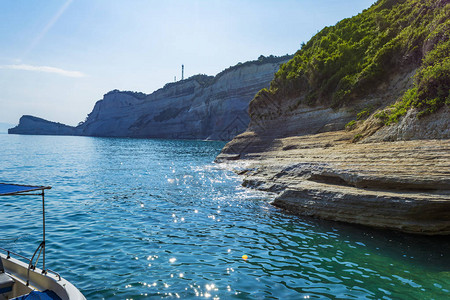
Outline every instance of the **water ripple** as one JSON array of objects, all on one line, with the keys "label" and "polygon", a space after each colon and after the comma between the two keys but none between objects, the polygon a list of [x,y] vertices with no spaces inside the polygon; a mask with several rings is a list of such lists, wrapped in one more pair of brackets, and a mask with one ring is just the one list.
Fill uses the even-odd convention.
[{"label": "water ripple", "polygon": [[[347,299],[448,298],[450,277],[449,238],[414,236],[288,215],[269,204],[272,196],[242,188],[238,177],[228,170],[211,163],[224,143],[216,142],[180,141],[37,136],[18,136],[0,135],[2,154],[0,165],[1,181],[52,185],[53,189],[47,193],[47,212],[48,264],[78,286],[88,299],[139,299],[154,298],[181,299],[200,298],[223,299],[326,299],[343,298]],[[1,201],[0,245],[31,256],[40,238],[40,202],[32,197],[21,197],[11,201]]]}]

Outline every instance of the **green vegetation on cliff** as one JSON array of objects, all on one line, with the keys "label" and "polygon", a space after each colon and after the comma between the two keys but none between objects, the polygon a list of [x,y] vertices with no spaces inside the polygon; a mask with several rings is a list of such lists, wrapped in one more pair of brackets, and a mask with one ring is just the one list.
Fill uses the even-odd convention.
[{"label": "green vegetation on cliff", "polygon": [[[282,65],[271,83],[270,89],[262,92],[279,98],[298,98],[298,104],[322,104],[333,107],[340,107],[350,103],[359,97],[368,94],[387,80],[391,75],[418,69],[414,78],[414,86],[404,94],[401,101],[379,116],[387,123],[395,121],[411,107],[418,108],[422,114],[432,113],[441,107],[450,104],[450,0],[380,0],[366,10],[354,17],[342,20],[334,26],[326,27],[318,33],[300,49],[290,61]],[[256,102],[261,94],[255,97]]]},{"label": "green vegetation on cliff", "polygon": [[143,99],[147,97],[148,95],[144,93],[140,92],[130,91],[121,91],[117,89],[113,89],[115,90],[110,91],[103,96],[112,95],[118,93],[125,94],[133,97],[139,99]]}]

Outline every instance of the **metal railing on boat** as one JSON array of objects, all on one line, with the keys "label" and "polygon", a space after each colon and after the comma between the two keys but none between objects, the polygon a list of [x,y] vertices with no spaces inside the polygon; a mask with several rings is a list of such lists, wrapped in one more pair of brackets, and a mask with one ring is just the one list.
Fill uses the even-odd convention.
[{"label": "metal railing on boat", "polygon": [[11,258],[11,254],[12,254],[26,260],[30,263],[31,260],[19,254],[9,250],[5,249],[1,247],[0,246],[0,250],[1,250],[7,253],[7,259]]},{"label": "metal railing on boat", "polygon": [[[27,279],[26,283],[27,287],[29,284],[29,274],[30,270],[35,270],[37,266],[41,253],[45,246],[45,242],[44,241],[40,243],[38,247],[35,251],[31,259],[28,258],[22,255],[6,249],[0,247],[0,251],[1,250],[7,253],[7,259],[10,259],[12,254],[25,260],[28,262],[27,275]],[[61,275],[55,271],[54,271],[50,269],[43,269],[41,274],[47,274],[47,272],[53,273],[57,276],[59,281],[61,281]],[[33,265],[33,261],[39,250],[39,253],[35,261]]]}]

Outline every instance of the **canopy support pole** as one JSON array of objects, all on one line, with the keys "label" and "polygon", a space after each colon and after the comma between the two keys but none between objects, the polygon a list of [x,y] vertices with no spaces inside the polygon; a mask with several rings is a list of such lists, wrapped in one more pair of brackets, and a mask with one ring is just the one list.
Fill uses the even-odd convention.
[{"label": "canopy support pole", "polygon": [[42,203],[43,221],[43,272],[45,272],[45,205],[44,194],[44,190],[42,190]]},{"label": "canopy support pole", "polygon": [[[43,253],[43,273],[46,273],[45,264],[45,245],[46,241],[45,234],[45,201],[44,190],[52,188],[49,186],[31,186],[15,184],[0,183],[0,196],[11,196],[13,195],[22,196],[37,195],[35,196],[41,195],[42,199],[42,204],[43,226],[43,239],[42,243],[38,247]],[[38,260],[41,252],[39,251]],[[35,192],[40,190],[40,193]],[[31,267],[31,261],[30,264]]]}]

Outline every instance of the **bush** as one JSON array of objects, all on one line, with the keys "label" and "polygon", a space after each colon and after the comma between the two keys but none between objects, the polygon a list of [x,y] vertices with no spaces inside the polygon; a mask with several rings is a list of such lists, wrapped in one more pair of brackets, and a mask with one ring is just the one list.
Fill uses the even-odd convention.
[{"label": "bush", "polygon": [[349,131],[353,130],[356,126],[356,120],[353,120],[349,122],[345,125],[345,129],[348,131]]}]

